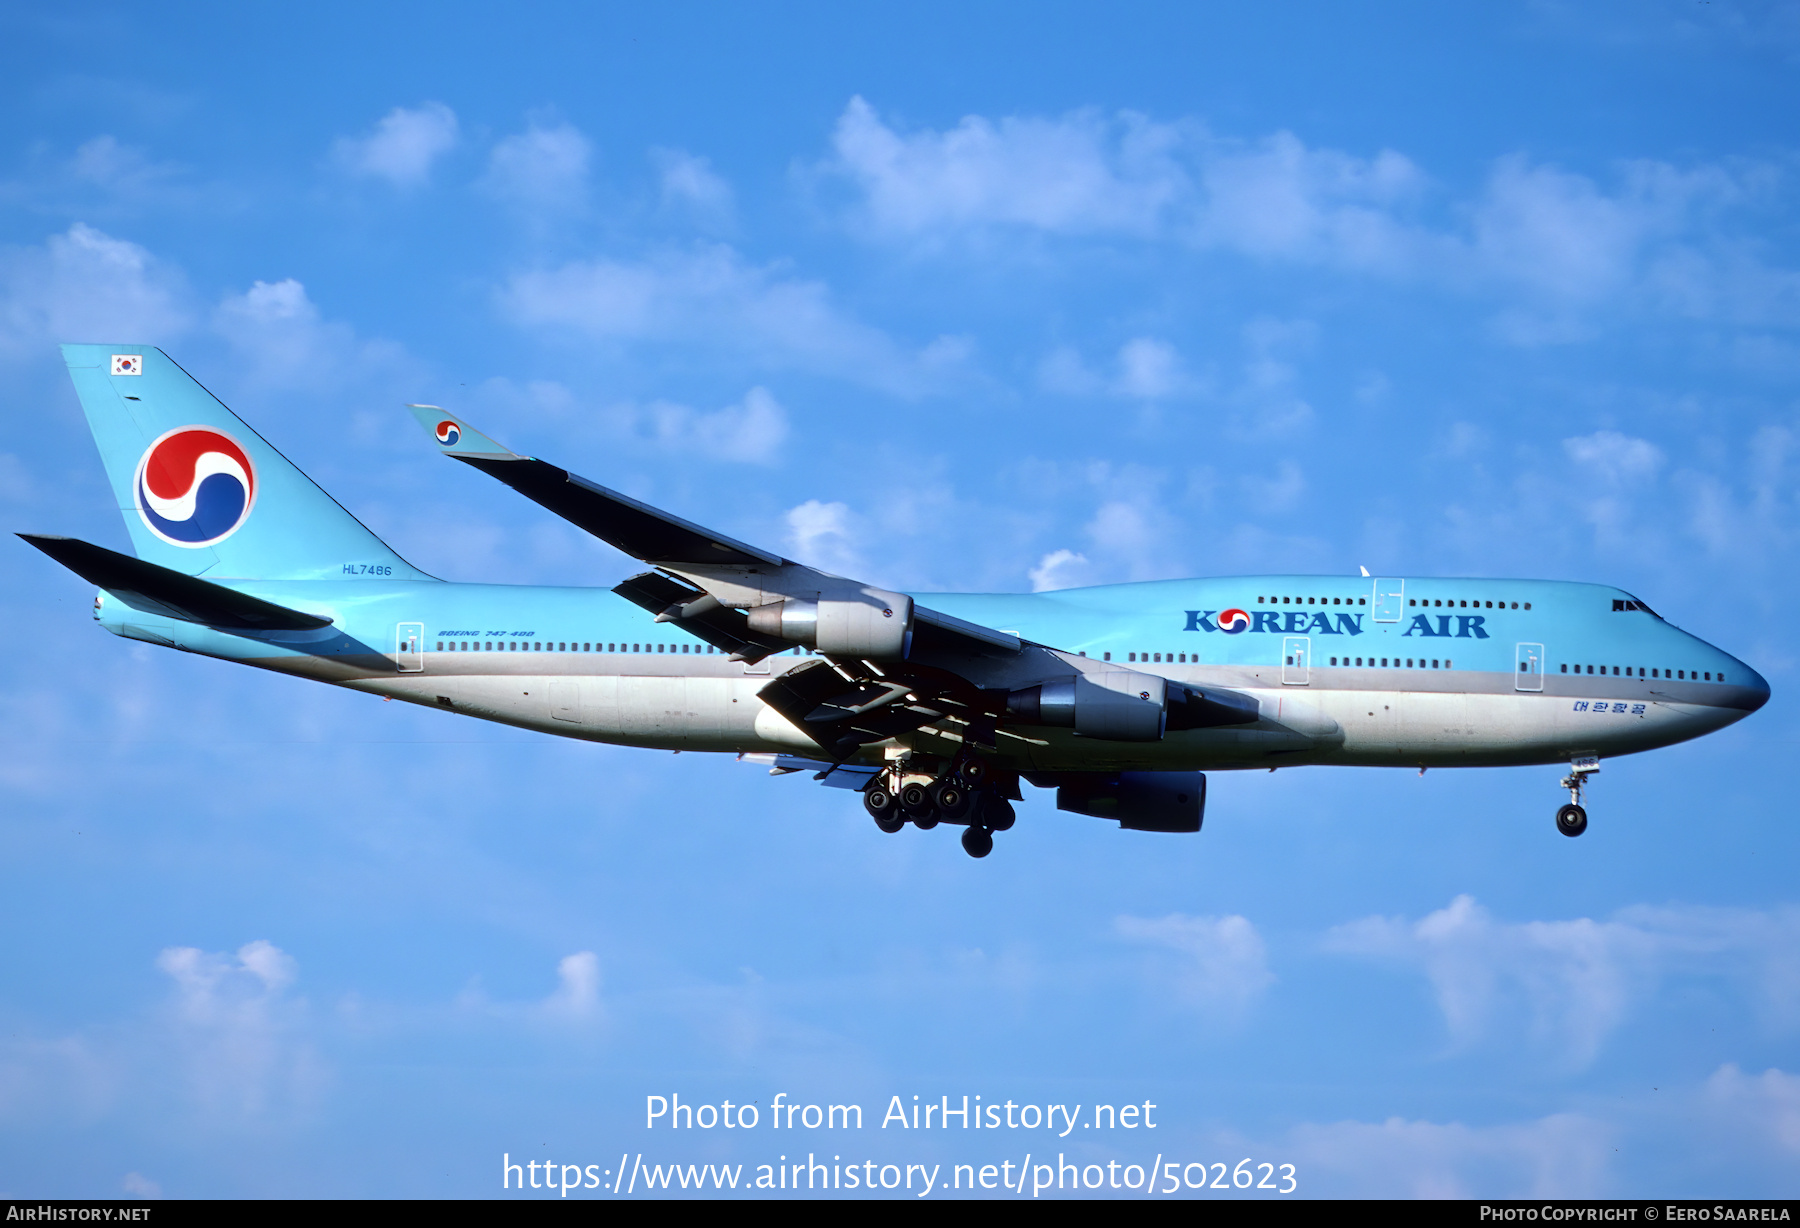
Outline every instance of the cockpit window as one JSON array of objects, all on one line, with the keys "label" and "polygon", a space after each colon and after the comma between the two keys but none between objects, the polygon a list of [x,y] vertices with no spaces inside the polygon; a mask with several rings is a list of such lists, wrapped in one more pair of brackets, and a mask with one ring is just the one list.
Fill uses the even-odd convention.
[{"label": "cockpit window", "polygon": [[1662,618],[1645,603],[1636,599],[1612,599],[1612,609],[1616,612],[1641,611],[1649,614],[1653,617]]}]

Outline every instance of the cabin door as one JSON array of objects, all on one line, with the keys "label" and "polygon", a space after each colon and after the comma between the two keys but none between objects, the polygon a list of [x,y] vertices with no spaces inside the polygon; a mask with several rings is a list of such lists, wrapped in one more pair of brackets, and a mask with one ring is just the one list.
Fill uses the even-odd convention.
[{"label": "cabin door", "polygon": [[1309,685],[1310,637],[1286,637],[1283,642],[1283,655],[1282,682],[1286,685]]},{"label": "cabin door", "polygon": [[396,634],[396,661],[399,672],[422,672],[424,668],[423,649],[423,624],[416,622],[398,623]]},{"label": "cabin door", "polygon": [[1520,643],[1516,645],[1515,658],[1516,667],[1515,678],[1515,689],[1522,692],[1541,692],[1543,688],[1543,672],[1544,648],[1542,644]]}]

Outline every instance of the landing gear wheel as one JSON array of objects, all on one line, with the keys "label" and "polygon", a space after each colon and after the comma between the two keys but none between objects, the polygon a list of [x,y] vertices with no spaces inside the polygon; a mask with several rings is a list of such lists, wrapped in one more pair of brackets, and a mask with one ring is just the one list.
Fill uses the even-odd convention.
[{"label": "landing gear wheel", "polygon": [[994,795],[988,802],[984,821],[995,831],[1007,831],[1013,827],[1016,817],[1014,808],[1008,799]]},{"label": "landing gear wheel", "polygon": [[929,830],[937,825],[938,817],[931,792],[924,784],[916,783],[904,786],[899,795],[900,806],[907,818],[922,830]]},{"label": "landing gear wheel", "polygon": [[962,846],[970,856],[978,859],[986,857],[993,849],[993,836],[990,830],[984,827],[972,826],[967,828],[961,838]]},{"label": "landing gear wheel", "polygon": [[955,822],[969,812],[972,796],[961,787],[953,783],[938,785],[934,792],[937,811],[944,820]]},{"label": "landing gear wheel", "polygon": [[972,792],[978,789],[987,782],[991,774],[991,770],[986,762],[980,759],[969,759],[962,762],[958,774],[964,787]]},{"label": "landing gear wheel", "polygon": [[881,831],[888,833],[897,833],[905,825],[905,818],[899,811],[894,795],[878,784],[866,790],[863,794],[865,807]]},{"label": "landing gear wheel", "polygon": [[1560,833],[1568,837],[1578,837],[1584,833],[1588,825],[1588,819],[1585,809],[1579,805],[1571,803],[1561,807],[1556,814],[1556,826]]}]

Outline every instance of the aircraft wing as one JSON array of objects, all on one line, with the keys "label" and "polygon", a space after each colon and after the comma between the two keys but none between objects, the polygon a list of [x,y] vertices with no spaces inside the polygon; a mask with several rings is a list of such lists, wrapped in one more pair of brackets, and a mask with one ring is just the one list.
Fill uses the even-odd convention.
[{"label": "aircraft wing", "polygon": [[[621,551],[700,586],[696,594],[637,578],[620,587],[621,594],[660,615],[670,612],[678,598],[687,603],[710,594],[718,601],[707,612],[726,607],[747,610],[785,600],[861,600],[862,604],[900,596],[825,573],[703,527],[568,472],[545,461],[516,454],[437,406],[408,406],[445,454],[484,472]],[[911,607],[913,635],[951,650],[963,644],[976,651],[1017,654],[1022,646],[1017,636],[915,605]],[[721,638],[729,632],[736,643],[776,651],[795,642],[751,631],[714,616],[694,633],[724,648]],[[647,604],[650,597],[664,599],[660,605]]]},{"label": "aircraft wing", "polygon": [[1044,684],[1086,697],[1095,711],[1142,705],[1143,713],[1080,731],[1137,740],[1161,738],[1163,729],[1256,721],[1256,701],[1231,693],[1193,688],[1037,643],[920,605],[911,597],[824,572],[704,528],[534,458],[518,455],[437,406],[409,407],[444,453],[486,473],[579,527],[655,568],[623,581],[613,590],[644,609],[741,660],[754,661],[804,644],[819,656],[772,679],[758,694],[841,765],[861,748],[931,725],[950,728],[964,742],[992,747],[1002,723],[1045,721]]}]

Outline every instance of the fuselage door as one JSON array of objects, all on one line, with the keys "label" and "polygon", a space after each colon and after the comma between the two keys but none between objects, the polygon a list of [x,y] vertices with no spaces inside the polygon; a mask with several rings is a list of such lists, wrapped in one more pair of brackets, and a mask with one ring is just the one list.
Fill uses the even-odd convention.
[{"label": "fuselage door", "polygon": [[1376,623],[1396,623],[1400,621],[1404,604],[1404,579],[1376,579],[1374,583],[1371,620]]},{"label": "fuselage door", "polygon": [[424,668],[423,647],[423,624],[418,622],[398,623],[396,634],[396,661],[399,672],[422,672]]},{"label": "fuselage door", "polygon": [[1520,643],[1516,645],[1515,658],[1516,662],[1515,689],[1524,692],[1541,692],[1543,688],[1543,674],[1544,648],[1542,644]]},{"label": "fuselage door", "polygon": [[1282,682],[1286,685],[1309,685],[1310,637],[1285,637],[1283,643],[1283,651]]}]

